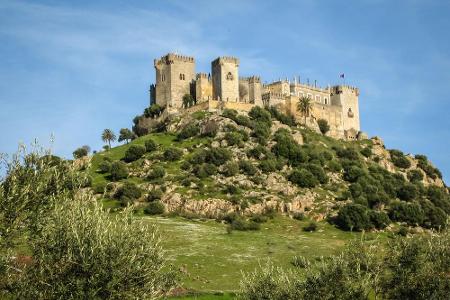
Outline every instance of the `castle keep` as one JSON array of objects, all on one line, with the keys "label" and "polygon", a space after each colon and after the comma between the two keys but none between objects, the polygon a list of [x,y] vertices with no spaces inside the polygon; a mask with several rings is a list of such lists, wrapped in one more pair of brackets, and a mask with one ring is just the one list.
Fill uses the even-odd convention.
[{"label": "castle keep", "polygon": [[[266,84],[262,84],[259,76],[239,77],[239,59],[234,57],[219,57],[211,62],[211,73],[195,73],[195,59],[191,57],[170,53],[153,61],[156,72],[156,83],[150,87],[151,102],[163,106],[168,114],[175,114],[185,111],[196,111],[201,110],[216,111],[226,108],[235,109],[239,111],[248,111],[254,106],[275,106],[281,111],[294,117],[301,121],[303,116],[296,108],[300,98],[307,97],[311,99],[312,107],[306,121],[308,126],[317,128],[317,120],[325,118],[330,126],[329,135],[336,138],[355,139],[364,138],[365,134],[360,131],[359,108],[359,88],[343,85],[330,86],[323,88],[308,84],[302,83],[296,77],[292,80],[281,80]],[[190,95],[195,101],[194,105],[187,107],[183,101],[184,95]]]}]

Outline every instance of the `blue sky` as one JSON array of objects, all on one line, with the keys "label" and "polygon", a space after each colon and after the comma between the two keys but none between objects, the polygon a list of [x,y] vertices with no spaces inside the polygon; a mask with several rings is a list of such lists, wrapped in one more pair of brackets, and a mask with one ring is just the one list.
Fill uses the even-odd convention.
[{"label": "blue sky", "polygon": [[52,134],[56,137],[53,146],[55,154],[70,157],[74,149],[86,143],[96,150],[102,147],[100,135],[105,127],[117,131],[123,127],[132,127],[132,118],[148,106],[148,85],[154,81],[153,59],[174,51],[196,57],[198,71],[209,71],[211,61],[218,56],[231,55],[241,58],[240,73],[244,75],[260,74],[265,81],[299,75],[303,79],[317,80],[319,85],[339,83],[339,73],[345,73],[347,83],[360,87],[361,126],[370,136],[380,135],[388,147],[400,149],[407,153],[424,153],[442,170],[447,183],[450,179],[450,95],[450,42],[448,30],[450,26],[450,1],[386,1],[380,0],[338,1],[84,1],[0,1],[0,126],[2,133],[0,140],[0,152],[12,153],[20,142],[30,143],[36,138],[44,145],[48,145]]}]

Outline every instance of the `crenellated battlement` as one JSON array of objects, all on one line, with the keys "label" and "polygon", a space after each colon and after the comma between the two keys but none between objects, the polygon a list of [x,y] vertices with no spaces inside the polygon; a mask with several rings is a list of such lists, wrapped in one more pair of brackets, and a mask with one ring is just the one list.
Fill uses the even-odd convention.
[{"label": "crenellated battlement", "polygon": [[161,59],[155,59],[154,62],[155,68],[157,65],[164,64],[172,64],[175,62],[194,63],[195,63],[195,61],[194,57],[181,55],[173,53],[169,53],[159,58]]},{"label": "crenellated battlement", "polygon": [[236,64],[238,67],[239,63],[239,59],[235,57],[227,56],[223,56],[215,59],[212,63],[213,64],[230,63]]},{"label": "crenellated battlement", "polygon": [[359,88],[353,86],[347,85],[336,85],[331,87],[331,92],[335,94],[339,94],[343,92],[345,90],[350,90],[350,91],[355,93],[356,96],[359,96]]},{"label": "crenellated battlement", "polygon": [[201,72],[202,73],[197,73],[196,75],[196,79],[205,79],[210,80],[211,76],[209,74]]}]

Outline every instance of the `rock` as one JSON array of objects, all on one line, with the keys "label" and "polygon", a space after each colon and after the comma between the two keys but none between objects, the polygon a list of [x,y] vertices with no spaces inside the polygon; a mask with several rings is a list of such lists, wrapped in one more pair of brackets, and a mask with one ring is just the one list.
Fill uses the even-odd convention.
[{"label": "rock", "polygon": [[303,134],[302,136],[301,132],[296,131],[292,133],[292,136],[295,141],[300,145],[303,145],[304,143],[303,138]]},{"label": "rock", "polygon": [[217,148],[220,147],[220,142],[216,141],[214,141],[211,143],[211,147],[213,148]]},{"label": "rock", "polygon": [[373,144],[374,145],[378,145],[384,147],[384,142],[380,137],[376,136],[374,137],[372,137],[371,140]]},{"label": "rock", "polygon": [[228,145],[227,141],[226,140],[222,140],[220,144],[222,148],[223,147],[227,147]]}]

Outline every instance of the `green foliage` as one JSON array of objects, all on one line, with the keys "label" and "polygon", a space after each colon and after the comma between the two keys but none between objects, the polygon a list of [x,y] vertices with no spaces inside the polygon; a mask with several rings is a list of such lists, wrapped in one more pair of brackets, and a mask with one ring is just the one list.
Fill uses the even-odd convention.
[{"label": "green foliage", "polygon": [[137,135],[127,128],[123,128],[121,129],[120,129],[118,141],[120,142],[125,140],[128,145],[129,141],[134,139],[138,136]]},{"label": "green foliage", "polygon": [[324,135],[330,130],[330,127],[327,120],[323,119],[319,119],[317,122],[318,125],[321,133]]},{"label": "green foliage", "polygon": [[81,148],[77,148],[73,153],[73,157],[76,159],[78,159],[84,157],[88,155],[88,152],[86,148],[84,147],[79,147]]},{"label": "green foliage", "polygon": [[312,188],[319,184],[319,182],[315,176],[309,171],[306,169],[294,169],[288,177],[289,180],[294,183],[303,188]]},{"label": "green foliage", "polygon": [[324,184],[328,182],[328,177],[325,172],[321,166],[316,164],[309,163],[301,166],[313,174],[316,179],[322,184]]},{"label": "green foliage", "polygon": [[398,150],[392,149],[393,150],[389,150],[391,157],[391,159],[394,165],[400,168],[406,169],[410,167],[411,165],[410,161],[404,156],[403,152],[402,152]]},{"label": "green foliage", "polygon": [[183,128],[177,135],[177,140],[180,141],[188,138],[193,137],[199,134],[200,133],[200,129],[198,125],[196,124],[189,124]]},{"label": "green foliage", "polygon": [[126,205],[137,199],[142,196],[142,192],[140,189],[136,184],[128,182],[127,182],[122,185],[122,186],[118,188],[114,196],[114,197],[122,202],[122,205]]},{"label": "green foliage", "polygon": [[327,169],[332,172],[337,173],[341,171],[342,169],[342,165],[336,160],[330,160],[327,164]]},{"label": "green foliage", "polygon": [[273,118],[286,125],[291,126],[295,126],[295,118],[291,115],[287,115],[280,112],[279,111],[275,106],[270,106],[268,109],[268,110]]},{"label": "green foliage", "polygon": [[371,226],[370,218],[369,217],[367,208],[361,205],[357,204],[348,204],[343,206],[339,209],[338,214],[336,218],[336,223],[340,228],[344,230],[359,231],[369,229]]},{"label": "green foliage", "polygon": [[379,229],[383,229],[387,227],[391,222],[387,214],[381,211],[378,211],[370,210],[368,213],[370,221],[374,228]]},{"label": "green foliage", "polygon": [[102,173],[109,173],[111,169],[111,162],[106,160],[103,160],[99,165],[99,172]]},{"label": "green foliage", "polygon": [[215,121],[211,121],[210,119],[203,127],[202,132],[202,136],[209,137],[215,137],[219,129],[219,126],[217,122]]},{"label": "green foliage", "polygon": [[166,149],[163,154],[165,160],[168,161],[176,161],[182,158],[183,152],[181,149],[173,147],[170,148]]},{"label": "green foliage", "polygon": [[227,132],[224,137],[227,142],[228,145],[230,146],[239,145],[241,144],[243,139],[241,134],[238,132],[234,131],[232,132]]},{"label": "green foliage", "polygon": [[342,159],[355,160],[359,160],[359,156],[357,151],[353,148],[338,148],[336,151],[337,156]]},{"label": "green foliage", "polygon": [[244,126],[250,128],[252,127],[252,122],[247,116],[241,115],[237,115],[233,120],[239,125]]},{"label": "green foliage", "polygon": [[248,115],[252,120],[257,122],[264,123],[270,128],[271,126],[272,121],[271,120],[271,114],[266,110],[258,106],[254,106],[249,112]]},{"label": "green foliage", "polygon": [[352,166],[344,171],[344,180],[348,181],[349,182],[356,182],[358,179],[366,174],[365,170],[363,168],[356,166]]},{"label": "green foliage", "polygon": [[233,120],[237,117],[238,113],[236,110],[230,109],[224,109],[222,113],[222,116]]},{"label": "green foliage", "polygon": [[405,202],[401,201],[396,201],[391,203],[389,211],[389,215],[390,219],[394,221],[405,222],[409,225],[413,225],[413,226],[417,225],[422,224],[425,218],[424,212],[419,204],[414,202],[410,203]]},{"label": "green foliage", "polygon": [[362,155],[368,158],[372,155],[372,151],[371,147],[364,147],[360,152]]},{"label": "green foliage", "polygon": [[148,109],[147,107],[144,111],[144,115],[145,117],[149,117],[153,118],[159,116],[164,109],[159,105],[155,103],[156,104],[152,104]]},{"label": "green foliage", "polygon": [[217,174],[217,167],[213,164],[207,163],[206,163],[199,165],[195,165],[193,169],[193,173],[199,178],[204,178]]},{"label": "green foliage", "polygon": [[428,198],[435,206],[440,208],[446,212],[448,214],[450,214],[450,196],[445,190],[445,188],[440,188],[436,186],[429,186],[426,192]]},{"label": "green foliage", "polygon": [[217,166],[219,166],[227,162],[231,157],[231,153],[228,149],[222,148],[213,148],[211,149],[206,149],[195,152],[193,156],[191,157],[190,162],[195,165],[195,164],[199,164],[207,162],[207,163],[211,163]]},{"label": "green foliage", "polygon": [[227,177],[230,177],[238,174],[239,172],[239,166],[237,163],[233,162],[229,162],[224,166],[223,170],[223,174]]},{"label": "green foliage", "polygon": [[146,147],[142,145],[131,145],[126,151],[124,156],[124,160],[127,162],[131,162],[137,160],[142,157],[145,153],[146,151]]},{"label": "green foliage", "polygon": [[109,149],[111,148],[111,142],[112,142],[116,140],[116,136],[112,130],[110,129],[104,129],[101,136],[102,140],[103,141],[108,143]]},{"label": "green foliage", "polygon": [[253,123],[253,127],[252,136],[256,138],[257,142],[262,145],[265,145],[270,135],[270,127],[267,123],[259,121],[257,121]]},{"label": "green foliage", "polygon": [[147,179],[152,180],[163,178],[165,176],[166,172],[163,166],[157,166],[159,165],[155,166],[154,166],[147,176]]},{"label": "green foliage", "polygon": [[306,97],[302,96],[297,104],[297,111],[299,111],[304,117],[304,123],[306,126],[306,119],[309,115],[312,108],[312,100],[310,97]]},{"label": "green foliage", "polygon": [[152,201],[154,202],[150,202],[144,209],[144,213],[150,215],[154,215],[163,214],[165,211],[165,206],[159,201]]},{"label": "green foliage", "polygon": [[195,104],[196,104],[196,100],[193,96],[189,94],[185,94],[182,99],[184,109],[192,106]]},{"label": "green foliage", "polygon": [[236,214],[229,214],[224,217],[225,221],[229,224],[227,228],[227,232],[231,233],[233,230],[244,231],[252,231],[259,230],[260,228],[260,223],[255,221],[251,220],[250,221],[243,218],[243,217]]},{"label": "green foliage", "polygon": [[260,170],[265,173],[274,172],[279,169],[279,163],[274,159],[266,159],[261,161],[260,160],[259,166]]},{"label": "green foliage", "polygon": [[149,139],[145,141],[145,146],[146,152],[151,152],[155,151],[158,147],[158,144],[152,139]]},{"label": "green foliage", "polygon": [[307,226],[303,227],[303,231],[308,232],[312,232],[316,231],[318,227],[317,222],[313,221],[312,221],[310,222],[309,222]]},{"label": "green foliage", "polygon": [[410,170],[407,172],[407,176],[411,183],[412,182],[421,182],[423,179],[423,174],[420,170],[416,169],[412,169],[414,170]]},{"label": "green foliage", "polygon": [[419,156],[420,158],[418,162],[418,166],[430,177],[433,179],[440,178],[442,178],[442,175],[440,171],[436,168],[431,165],[428,161],[425,156]]},{"label": "green foliage", "polygon": [[412,184],[408,183],[403,184],[397,192],[397,194],[398,198],[402,200],[410,201],[414,199],[418,196],[418,192],[416,186]]},{"label": "green foliage", "polygon": [[153,188],[155,189],[150,190],[148,195],[147,196],[147,200],[148,202],[152,202],[157,200],[161,200],[163,194],[162,190],[158,188]]},{"label": "green foliage", "polygon": [[252,176],[256,174],[257,173],[257,169],[256,168],[250,161],[246,160],[240,160],[239,163],[239,167],[242,172],[249,176]]},{"label": "green foliage", "polygon": [[[130,211],[112,218],[103,212],[101,207],[91,199],[77,199],[64,205],[58,205],[48,219],[39,235],[35,237],[32,245],[33,251],[33,262],[21,277],[16,294],[19,298],[34,299],[42,298],[49,299],[63,299],[76,298],[83,299],[106,298],[154,297],[161,294],[170,287],[174,285],[174,278],[173,273],[162,272],[165,262],[156,229],[131,218]],[[151,280],[141,281],[143,277]]]},{"label": "green foliage", "polygon": [[278,158],[286,158],[291,166],[295,166],[299,166],[298,165],[307,161],[308,157],[305,151],[303,151],[296,141],[292,137],[290,133],[284,130],[279,130],[274,134],[274,139],[277,143],[272,147],[272,151]]},{"label": "green foliage", "polygon": [[111,164],[110,174],[111,176],[111,180],[116,181],[123,179],[128,177],[128,173],[129,173],[128,169],[125,163],[121,161],[116,161]]}]

